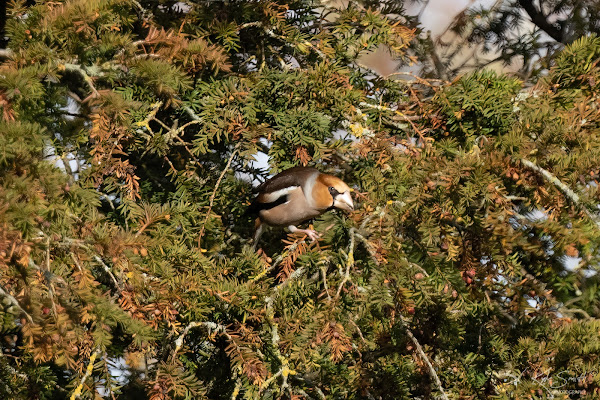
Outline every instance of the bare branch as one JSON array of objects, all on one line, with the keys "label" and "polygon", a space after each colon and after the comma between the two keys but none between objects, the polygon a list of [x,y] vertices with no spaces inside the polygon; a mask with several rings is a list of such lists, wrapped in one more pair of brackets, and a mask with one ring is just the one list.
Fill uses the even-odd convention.
[{"label": "bare branch", "polygon": [[338,299],[340,295],[344,285],[350,280],[350,271],[354,264],[354,252],[356,236],[355,235],[355,229],[351,228],[349,232],[350,236],[350,242],[347,256],[346,269],[341,282],[338,287],[334,300]]},{"label": "bare branch", "polygon": [[559,43],[563,43],[564,37],[562,29],[556,24],[551,24],[541,10],[537,10],[532,0],[518,0],[519,5],[520,4],[530,17],[533,23],[545,32]]},{"label": "bare branch", "polygon": [[229,168],[231,164],[239,149],[241,142],[238,142],[235,147],[225,167],[218,178],[213,191],[210,197],[208,210],[207,210],[205,219],[202,225],[198,239],[198,247],[201,247],[201,240],[204,234],[205,228],[206,223],[207,223],[210,216],[216,195],[216,194],[221,182]]},{"label": "bare branch", "polygon": [[226,336],[230,341],[231,337],[226,331],[226,327],[222,325],[213,322],[208,321],[204,322],[190,322],[183,331],[180,335],[175,341],[175,349],[172,356],[174,360],[178,352],[183,346],[184,341],[185,337],[191,329],[201,326],[205,327],[211,333],[222,334]]},{"label": "bare branch", "polygon": [[600,220],[597,215],[593,214],[581,201],[579,195],[562,182],[555,176],[547,170],[539,166],[533,162],[525,159],[520,159],[521,163],[526,167],[536,172],[548,181],[554,185],[570,200],[579,208],[595,223],[598,228],[600,228]]},{"label": "bare branch", "polygon": [[75,72],[81,75],[90,88],[92,92],[92,97],[96,97],[99,95],[93,83],[92,79],[84,69],[84,68],[77,64],[65,63],[61,66],[66,70],[64,71]]},{"label": "bare branch", "polygon": [[415,346],[420,356],[425,364],[427,365],[429,374],[432,379],[440,392],[441,396],[444,400],[449,400],[444,390],[440,380],[431,362],[425,353],[422,347],[407,325],[403,319],[400,320],[407,334]]},{"label": "bare branch", "polygon": [[97,255],[93,255],[94,259],[102,266],[104,270],[111,278],[115,286],[119,293],[121,293],[122,289],[119,283],[113,274],[108,266],[102,259],[102,258]]},{"label": "bare branch", "polygon": [[30,323],[33,323],[33,320],[30,314],[28,314],[16,299],[16,298],[11,295],[0,285],[0,296],[2,296],[9,300],[11,305],[18,309],[27,319]]}]

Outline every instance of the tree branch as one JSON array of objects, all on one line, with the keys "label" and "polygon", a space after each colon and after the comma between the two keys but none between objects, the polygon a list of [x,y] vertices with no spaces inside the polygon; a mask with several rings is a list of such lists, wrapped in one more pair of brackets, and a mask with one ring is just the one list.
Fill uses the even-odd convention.
[{"label": "tree branch", "polygon": [[198,237],[198,247],[201,248],[201,240],[204,234],[205,228],[206,223],[207,223],[211,213],[213,205],[216,195],[216,193],[224,176],[228,170],[231,164],[239,149],[241,142],[238,142],[234,148],[234,150],[231,155],[225,167],[221,173],[216,183],[213,191],[210,197],[209,201],[209,205],[204,222],[203,222],[200,233]]},{"label": "tree branch", "polygon": [[559,43],[563,43],[564,37],[562,29],[556,25],[549,22],[546,17],[541,10],[537,10],[534,5],[532,0],[518,0],[519,5],[520,4],[530,17],[533,23],[545,32]]},{"label": "tree branch", "polygon": [[[271,328],[271,337],[272,351],[281,363],[280,369],[268,379],[261,384],[260,389],[261,391],[268,387],[268,386],[280,376],[282,376],[282,383],[280,387],[280,392],[289,387],[287,380],[289,375],[295,375],[297,371],[290,369],[289,362],[287,358],[280,353],[279,345],[280,337],[278,333],[278,325],[274,320],[273,297],[265,297],[266,311],[266,319]],[[291,279],[294,274],[292,274],[288,279],[284,283]],[[301,269],[294,272],[295,273]]]},{"label": "tree branch", "polygon": [[431,362],[425,353],[423,349],[418,341],[402,318],[400,320],[407,334],[415,346],[420,356],[426,365],[427,365],[429,374],[432,379],[440,392],[441,396],[444,400],[449,400],[444,390],[440,380]]},{"label": "tree branch", "polygon": [[99,94],[93,83],[92,79],[84,68],[77,64],[66,63],[61,66],[65,71],[74,72],[80,74],[89,87],[92,92],[90,96],[98,98]]},{"label": "tree branch", "polygon": [[554,185],[569,199],[591,219],[595,223],[598,228],[600,228],[600,220],[597,215],[593,214],[581,201],[579,195],[576,193],[547,170],[539,166],[533,162],[525,159],[521,159],[521,163],[526,167],[538,173],[545,179]]},{"label": "tree branch", "polygon": [[212,322],[190,322],[183,331],[180,335],[175,341],[175,349],[172,356],[172,359],[175,359],[177,353],[183,346],[184,340],[190,329],[201,326],[206,327],[210,334],[212,332],[225,335],[231,341],[231,337],[226,331],[225,326]]},{"label": "tree branch", "polygon": [[1,286],[0,287],[0,296],[2,296],[9,300],[10,304],[16,308],[22,313],[23,313],[29,322],[33,324],[33,320],[30,314],[28,314],[18,302],[15,297],[11,295]]},{"label": "tree branch", "polygon": [[254,277],[250,282],[255,282],[261,279],[276,268],[283,260],[289,253],[295,251],[297,247],[301,244],[306,243],[306,240],[301,240],[294,243],[285,251],[280,254],[275,260],[272,265],[265,269]]},{"label": "tree branch", "polygon": [[80,398],[85,381],[90,377],[93,371],[94,364],[95,360],[100,353],[100,348],[97,348],[91,355],[89,361],[86,371],[79,384],[74,391],[69,400],[74,400]]},{"label": "tree branch", "polygon": [[356,236],[355,235],[355,229],[351,228],[349,232],[350,236],[350,242],[347,256],[346,269],[341,282],[338,287],[334,300],[338,299],[344,286],[350,279],[350,271],[354,264],[354,252]]}]

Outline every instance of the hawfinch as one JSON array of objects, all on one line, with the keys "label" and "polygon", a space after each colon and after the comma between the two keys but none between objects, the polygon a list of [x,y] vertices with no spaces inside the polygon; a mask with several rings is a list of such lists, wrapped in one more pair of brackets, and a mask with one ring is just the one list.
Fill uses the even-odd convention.
[{"label": "hawfinch", "polygon": [[314,230],[297,228],[296,225],[304,221],[314,218],[331,209],[336,208],[348,211],[354,211],[353,202],[350,193],[350,188],[341,180],[334,176],[321,173],[316,169],[305,167],[295,167],[284,171],[267,180],[256,189],[258,194],[247,212],[259,215],[256,221],[256,232],[254,238],[255,246],[262,232],[262,224],[273,226],[287,226],[291,232],[300,232],[306,234],[311,240],[315,240],[320,236]]}]

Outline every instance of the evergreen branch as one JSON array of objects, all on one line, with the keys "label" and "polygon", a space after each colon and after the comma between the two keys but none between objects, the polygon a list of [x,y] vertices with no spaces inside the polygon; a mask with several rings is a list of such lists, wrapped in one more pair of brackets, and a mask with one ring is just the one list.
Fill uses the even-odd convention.
[{"label": "evergreen branch", "polygon": [[71,395],[70,400],[74,400],[80,398],[85,381],[90,377],[93,371],[94,364],[95,360],[100,353],[100,348],[97,348],[91,355],[89,361],[86,371],[79,384]]},{"label": "evergreen branch", "polygon": [[45,277],[47,280],[52,281],[56,281],[63,285],[67,284],[65,280],[61,277],[49,271],[44,270],[39,266],[30,258],[29,261],[29,267],[41,272]]},{"label": "evergreen branch", "polygon": [[176,346],[172,355],[172,359],[176,359],[175,358],[178,352],[183,346],[184,341],[185,337],[191,329],[197,327],[201,326],[206,327],[209,332],[209,334],[213,332],[217,334],[222,334],[226,336],[231,341],[231,337],[226,331],[226,327],[222,325],[212,322],[195,322],[195,321],[188,324],[180,335],[175,341],[175,346]]},{"label": "evergreen branch", "polygon": [[[122,292],[122,286],[116,278],[110,269],[110,268],[104,261],[90,246],[79,239],[63,238],[63,242],[58,242],[57,245],[62,246],[68,246],[73,245],[84,249],[91,253],[93,259],[101,265],[104,270],[110,277],[113,282],[118,293],[121,294]],[[72,253],[71,255],[74,261],[79,270],[83,270],[81,266]]]},{"label": "evergreen branch", "polygon": [[354,264],[354,252],[356,236],[355,235],[355,228],[351,228],[349,232],[350,238],[350,243],[348,249],[347,260],[346,265],[346,269],[341,282],[338,287],[334,300],[336,300],[339,298],[344,285],[350,280],[350,271]]},{"label": "evergreen branch", "polygon": [[[161,127],[167,131],[165,138],[169,144],[174,140],[177,140],[181,146],[183,146],[194,161],[198,166],[200,162],[190,149],[187,142],[184,141],[180,136],[185,130],[188,127],[195,124],[199,124],[203,122],[188,106],[183,108],[192,116],[193,120],[186,123],[180,127],[177,127],[178,120],[175,121],[174,125],[170,127],[156,117],[156,115],[163,103],[160,101],[153,104],[150,112],[143,120],[136,123],[139,127],[147,130],[151,135],[155,135],[155,133],[150,126],[150,122],[157,122]],[[171,162],[167,160],[172,168],[176,173],[176,171]],[[145,155],[151,148],[147,148],[142,155]],[[150,141],[150,137],[148,135],[148,142]]]},{"label": "evergreen branch", "polygon": [[425,353],[422,347],[417,339],[407,325],[403,318],[400,318],[401,324],[405,330],[407,334],[415,346],[420,356],[426,365],[427,365],[429,374],[432,379],[440,392],[441,396],[444,400],[449,400],[444,390],[440,380],[431,362]]},{"label": "evergreen branch", "polygon": [[[313,388],[321,400],[326,400],[326,397],[322,390],[310,379],[307,377],[299,374],[295,374],[293,378],[295,380],[297,380]],[[310,398],[309,396],[305,396],[306,398]]]},{"label": "evergreen branch", "polygon": [[[408,116],[401,112],[397,110],[393,110],[387,107],[379,105],[374,105],[366,102],[362,102],[358,104],[361,106],[379,110],[383,111],[384,110],[388,110],[393,112],[411,125],[411,126],[423,142],[425,141],[424,135],[422,130],[421,130],[415,125],[413,121],[414,117],[418,117],[415,119],[422,119],[425,117],[417,116]],[[393,122],[386,122],[389,124],[399,129],[404,129],[403,127]]]},{"label": "evergreen branch", "polygon": [[149,11],[142,6],[139,1],[135,0],[132,0],[132,2],[138,9],[141,13],[145,20],[150,20],[152,17],[153,19],[153,13]]},{"label": "evergreen branch", "polygon": [[[278,333],[278,327],[274,319],[273,301],[277,298],[280,290],[302,276],[305,271],[303,267],[300,267],[289,275],[287,279],[272,289],[272,295],[265,297],[264,301],[266,309],[265,318],[271,329],[271,339],[272,351],[281,363],[279,371],[263,382],[260,387],[261,391],[268,387],[270,384],[280,376],[282,376],[283,380],[280,389],[282,393],[284,389],[289,388],[287,380],[289,375],[297,375],[296,371],[289,368],[289,362],[287,358],[280,353],[279,346],[280,337]],[[296,247],[305,240],[295,243],[289,248],[287,253],[293,251],[292,246]],[[284,259],[283,253],[274,264],[274,265]]]},{"label": "evergreen branch", "polygon": [[[3,367],[8,369],[10,373],[22,379],[27,382],[28,382],[30,378],[28,374],[18,372],[15,368],[11,365],[7,362]],[[0,347],[0,357],[6,357],[6,356]]]},{"label": "evergreen branch", "polygon": [[327,273],[326,275],[327,270],[326,266],[321,266],[320,268],[320,272],[322,277],[324,286],[328,301],[331,301],[332,299],[330,294],[329,293],[329,288],[327,282]]},{"label": "evergreen branch", "polygon": [[251,22],[245,23],[239,26],[237,31],[238,35],[242,29],[244,29],[252,27],[262,27],[262,22],[260,21],[255,21]]},{"label": "evergreen branch", "polygon": [[50,262],[50,237],[47,236],[46,247],[46,265],[44,273],[44,277],[48,288],[49,297],[52,304],[53,315],[56,322],[58,317],[58,313],[56,305],[54,298],[54,288],[50,279],[48,279],[46,274],[51,277]]},{"label": "evergreen branch", "polygon": [[34,323],[32,318],[30,314],[26,312],[24,308],[18,302],[15,297],[10,294],[0,285],[0,296],[7,298],[11,305],[18,309],[22,314],[24,314],[28,321],[33,324]]},{"label": "evergreen branch", "polygon": [[68,63],[64,63],[59,66],[66,71],[75,72],[82,76],[84,80],[90,88],[92,92],[92,97],[98,97],[99,94],[93,83],[92,79],[85,70],[84,68],[77,64]]},{"label": "evergreen branch", "polygon": [[261,279],[276,268],[287,256],[290,252],[294,252],[300,244],[306,243],[305,239],[292,243],[288,248],[287,248],[285,252],[281,253],[275,260],[272,265],[262,271],[253,278],[250,282],[255,282]]},{"label": "evergreen branch", "polygon": [[153,120],[155,120],[155,117],[160,108],[163,104],[162,100],[157,102],[150,105],[151,109],[148,115],[141,121],[135,123],[135,125],[146,128],[147,129],[152,133],[151,129],[149,127],[149,123]]},{"label": "evergreen branch", "polygon": [[531,161],[524,159],[520,159],[521,163],[526,167],[536,172],[548,181],[554,185],[569,199],[595,223],[598,228],[600,228],[600,219],[587,208],[581,201],[579,195],[562,182],[550,172]]},{"label": "evergreen branch", "polygon": [[153,53],[142,53],[144,54],[139,54],[134,56],[133,59],[135,60],[147,58],[160,58],[161,56],[157,54]]},{"label": "evergreen branch", "polygon": [[216,195],[218,189],[223,179],[231,164],[239,149],[241,142],[238,142],[235,147],[225,167],[218,178],[213,191],[210,197],[209,201],[209,205],[204,222],[203,222],[198,239],[198,247],[201,248],[201,240],[204,234],[205,228],[206,223],[207,223],[210,216]]},{"label": "evergreen branch", "polygon": [[291,273],[288,278],[272,289],[276,292],[276,293],[280,291],[281,289],[290,284],[302,276],[305,272],[305,271],[304,267],[300,267]]},{"label": "evergreen branch", "polygon": [[[356,232],[355,234],[356,238],[360,240],[365,246],[369,254],[374,262],[379,265],[380,261],[378,260],[374,251],[373,250],[373,245],[360,233]],[[359,230],[363,231],[368,223],[374,218],[378,216],[381,217],[387,215],[386,208],[382,208],[371,213],[368,217],[364,219],[359,228]],[[417,269],[427,277],[429,277],[429,273],[421,266],[415,263],[410,261],[404,256],[404,261],[411,267]],[[396,205],[401,207],[405,205],[405,203],[400,201],[388,201],[388,205]]]},{"label": "evergreen branch", "polygon": [[373,260],[376,264],[378,266],[380,262],[377,258],[374,251],[373,250],[373,245],[370,243],[368,241],[364,236],[358,233],[355,233],[356,238],[360,240],[365,246],[367,250],[367,251]]},{"label": "evergreen branch", "polygon": [[422,120],[434,116],[438,116],[434,114],[430,114],[426,116],[422,115],[407,115],[403,113],[397,109],[393,109],[389,107],[381,105],[368,103],[369,102],[359,102],[359,106],[365,107],[382,111],[390,111],[399,116],[408,122]]},{"label": "evergreen branch", "polygon": [[176,168],[175,168],[173,164],[167,156],[166,155],[163,157],[165,161],[169,164],[170,169],[173,173],[175,177],[176,176],[178,172]]},{"label": "evergreen branch", "polygon": [[199,122],[203,121],[201,117],[200,117],[188,106],[184,106],[183,108],[186,113],[194,120],[201,121]]},{"label": "evergreen branch", "polygon": [[593,318],[584,310],[580,308],[570,308],[562,307],[558,309],[559,312],[564,313],[568,313],[572,315],[575,314],[579,314],[583,316],[584,318],[589,320],[595,318]]},{"label": "evergreen branch", "polygon": [[93,255],[94,259],[102,266],[104,270],[111,278],[119,294],[121,294],[122,290],[122,289],[119,283],[113,274],[108,266],[102,259],[102,258],[97,255]]},{"label": "evergreen branch", "polygon": [[353,319],[350,318],[349,321],[351,325],[353,325],[362,341],[365,345],[369,345],[368,344],[365,339],[360,328]]},{"label": "evergreen branch", "polygon": [[142,225],[134,235],[134,237],[138,237],[144,232],[146,228],[152,224],[154,222],[156,222],[156,220],[151,219],[153,218],[148,218],[144,224],[142,224]]},{"label": "evergreen branch", "polygon": [[76,266],[80,272],[83,272],[83,270],[79,262],[74,254],[75,253],[70,253],[71,257],[73,260]]},{"label": "evergreen branch", "polygon": [[237,397],[240,391],[242,384],[241,380],[238,378],[237,377],[235,386],[231,396],[231,400],[236,400]]},{"label": "evergreen branch", "polygon": [[[261,22],[255,21],[256,22],[251,22],[240,25],[237,32],[239,33],[241,29],[252,27],[262,27],[263,30],[269,37],[280,40],[284,42],[289,45],[294,45],[288,38],[282,35],[277,34],[271,29],[267,27]],[[305,39],[301,44],[309,48],[315,52],[322,59],[326,59],[326,55],[310,42]],[[296,45],[297,49],[299,46],[297,43]]]},{"label": "evergreen branch", "polygon": [[[282,383],[280,387],[280,392],[289,387],[287,380],[289,375],[297,375],[296,371],[289,368],[289,362],[287,358],[282,355],[279,346],[280,337],[278,333],[278,328],[277,323],[274,322],[273,297],[265,297],[266,309],[266,319],[271,328],[271,337],[272,351],[281,363],[279,371],[263,382],[260,387],[260,391],[269,386],[272,382],[280,376],[282,376]],[[279,285],[275,289],[282,285],[286,282],[294,278],[291,277],[303,268],[299,268],[298,270],[294,271],[286,281]]]}]

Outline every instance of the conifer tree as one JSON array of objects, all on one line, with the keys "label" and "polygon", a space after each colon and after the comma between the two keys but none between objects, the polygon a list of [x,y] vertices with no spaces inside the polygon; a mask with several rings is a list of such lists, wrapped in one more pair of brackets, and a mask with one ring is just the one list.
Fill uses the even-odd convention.
[{"label": "conifer tree", "polygon": [[[600,393],[598,262],[600,218],[598,214],[600,38],[592,36],[577,41],[558,56],[549,75],[527,91],[518,79],[481,70],[447,83],[418,78],[408,81],[383,78],[356,63],[361,55],[382,45],[405,62],[414,33],[387,2],[196,2],[111,0],[13,3],[6,28],[9,40],[0,72],[0,363],[0,397],[9,399],[116,398],[180,399],[301,398],[547,398],[572,395],[592,399]],[[252,185],[281,170],[298,165],[313,166],[341,177],[353,187],[358,209],[350,215],[330,211],[311,222],[324,236],[317,242],[273,228],[262,237],[259,252],[250,245],[252,220],[245,212],[252,198]],[[268,169],[259,169],[254,161],[260,152],[268,155]]]}]

